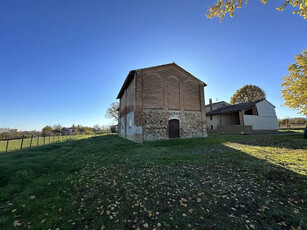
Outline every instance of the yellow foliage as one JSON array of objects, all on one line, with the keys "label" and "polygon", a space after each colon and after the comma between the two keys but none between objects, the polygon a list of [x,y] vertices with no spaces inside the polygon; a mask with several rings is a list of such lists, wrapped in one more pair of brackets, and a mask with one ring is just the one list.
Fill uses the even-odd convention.
[{"label": "yellow foliage", "polygon": [[244,85],[243,87],[236,91],[236,92],[231,98],[230,103],[232,104],[236,104],[248,102],[265,99],[266,95],[264,91],[258,86],[252,85]]},{"label": "yellow foliage", "polygon": [[[237,8],[241,8],[243,4],[243,0],[217,0],[214,4],[214,6],[210,7],[209,8],[207,12],[206,16],[211,19],[215,17],[216,17],[220,18],[220,22],[222,21],[227,13],[229,13],[231,17],[233,17],[235,12],[236,7]],[[277,10],[282,11],[289,5],[297,9],[293,11],[294,14],[298,14],[304,18],[305,19],[307,19],[307,0],[284,0],[284,4],[282,6],[278,7],[277,6]],[[261,3],[266,4],[268,0],[261,0]],[[248,1],[246,0],[245,3],[246,5]]]},{"label": "yellow foliage", "polygon": [[285,101],[284,105],[285,105],[293,109],[299,110],[300,114],[307,115],[307,49],[304,49],[302,53],[298,55],[296,55],[295,59],[296,63],[289,65],[288,69],[289,73],[288,75],[284,76],[283,81],[284,82],[280,85],[284,88],[281,91],[283,97]]}]

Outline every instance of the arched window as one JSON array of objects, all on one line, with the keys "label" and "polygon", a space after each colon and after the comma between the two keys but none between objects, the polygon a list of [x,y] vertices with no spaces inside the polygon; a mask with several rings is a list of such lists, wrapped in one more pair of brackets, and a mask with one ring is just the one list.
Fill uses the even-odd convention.
[{"label": "arched window", "polygon": [[168,109],[180,109],[180,93],[179,80],[174,76],[169,76],[167,80],[168,104]]},{"label": "arched window", "polygon": [[163,80],[158,74],[154,73],[146,73],[143,78],[143,104],[144,108],[161,108],[161,110],[164,106],[164,102],[163,97],[164,99],[163,90]]}]

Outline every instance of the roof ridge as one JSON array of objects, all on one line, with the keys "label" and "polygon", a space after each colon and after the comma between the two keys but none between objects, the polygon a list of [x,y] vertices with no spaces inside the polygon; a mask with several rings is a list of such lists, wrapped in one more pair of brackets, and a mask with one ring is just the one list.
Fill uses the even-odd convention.
[{"label": "roof ridge", "polygon": [[[216,102],[212,103],[212,105],[222,103],[226,102],[224,103],[230,104],[228,102],[224,101],[218,101],[220,102]],[[210,106],[210,102],[209,104],[204,105],[206,106]]]},{"label": "roof ridge", "polygon": [[[257,100],[248,102],[238,103],[240,104],[229,105],[219,108],[216,109],[208,112],[207,114],[209,115],[221,113],[234,112],[241,110],[245,110],[248,109],[254,105],[266,99],[261,99]],[[232,108],[236,108],[236,109],[230,109]],[[248,107],[243,107],[246,106]],[[235,107],[239,107],[237,108]]]},{"label": "roof ridge", "polygon": [[130,70],[120,90],[116,99],[118,99],[122,96],[124,89],[128,87],[128,86],[132,80],[134,76],[134,74],[138,71],[146,70],[156,68],[168,66],[173,65],[190,76],[191,77],[198,82],[202,83],[204,87],[208,85],[190,73],[178,65],[174,62],[171,63],[154,66],[138,69]]},{"label": "roof ridge", "polygon": [[132,71],[136,71],[149,69],[153,68],[162,67],[175,64],[176,66],[176,63],[174,62],[170,63],[164,64],[153,66],[142,68],[131,70]]}]

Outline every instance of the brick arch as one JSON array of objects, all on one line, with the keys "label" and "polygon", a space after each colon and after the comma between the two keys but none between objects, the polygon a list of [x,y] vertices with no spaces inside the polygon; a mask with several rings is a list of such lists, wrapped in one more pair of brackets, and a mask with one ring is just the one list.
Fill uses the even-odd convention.
[{"label": "brick arch", "polygon": [[167,79],[167,97],[168,109],[172,109],[179,110],[180,108],[180,84],[178,78],[174,76],[169,76]]},{"label": "brick arch", "polygon": [[163,79],[157,74],[152,72],[150,73],[145,73],[143,77],[143,104],[144,108],[164,108],[164,102],[163,97],[164,99],[163,90],[163,84],[164,86]]},{"label": "brick arch", "polygon": [[183,84],[183,95],[184,109],[193,111],[196,110],[200,110],[200,97],[199,84],[191,80],[186,80]]}]

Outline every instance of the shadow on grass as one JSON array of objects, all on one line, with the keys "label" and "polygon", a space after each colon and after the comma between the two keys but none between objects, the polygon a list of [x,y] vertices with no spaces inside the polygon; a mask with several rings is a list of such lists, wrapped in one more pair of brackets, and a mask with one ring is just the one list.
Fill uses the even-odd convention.
[{"label": "shadow on grass", "polygon": [[218,139],[222,138],[223,140],[235,143],[247,144],[248,145],[267,147],[283,148],[296,149],[300,149],[307,150],[307,139],[304,138],[302,134],[297,133],[292,135],[282,134],[268,134],[246,135],[218,135],[216,134],[213,136],[218,138]]},{"label": "shadow on grass", "polygon": [[[21,228],[99,229],[103,226],[107,229],[128,229],[147,226],[151,229],[160,226],[165,229],[232,229],[253,228],[258,229],[299,227],[306,229],[307,197],[306,193],[307,185],[306,177],[252,156],[224,144],[231,141],[233,137],[210,137],[202,139],[169,140],[136,144],[112,135],[55,144],[26,151],[0,155],[0,206],[5,207],[0,210],[0,227],[4,229],[12,228],[17,215]],[[8,201],[12,204],[6,207]]]}]

